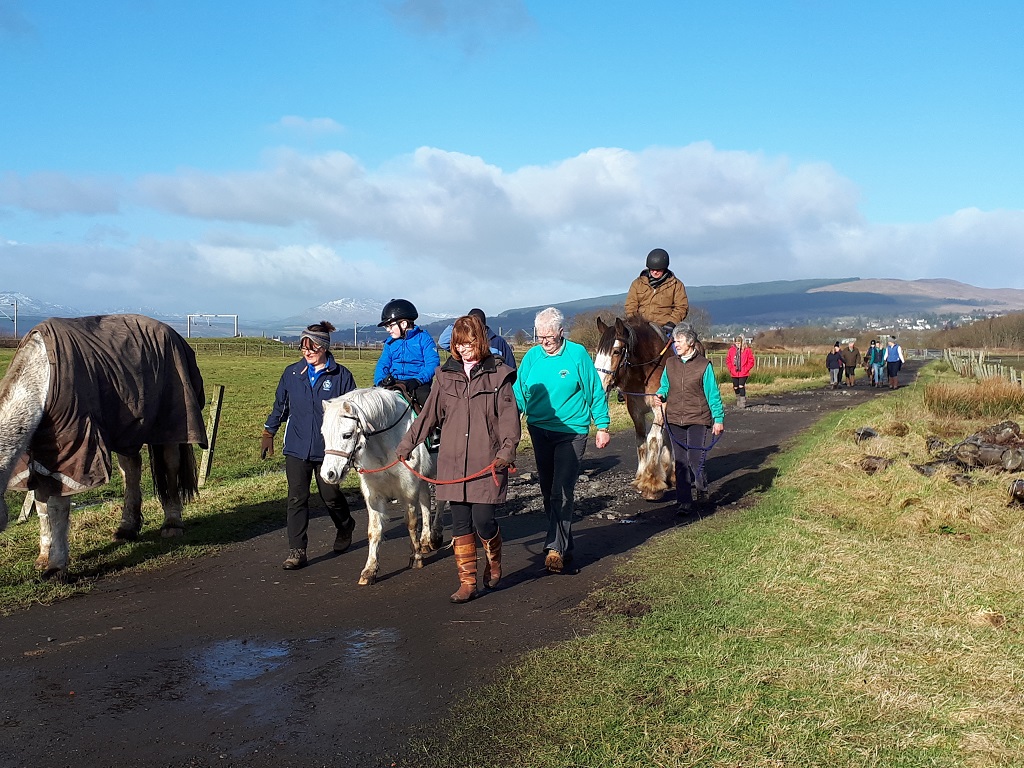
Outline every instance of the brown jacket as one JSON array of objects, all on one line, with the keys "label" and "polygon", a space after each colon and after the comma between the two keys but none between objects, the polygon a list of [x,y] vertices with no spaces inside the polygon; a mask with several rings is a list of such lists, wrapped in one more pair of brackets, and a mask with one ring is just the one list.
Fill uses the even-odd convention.
[{"label": "brown jacket", "polygon": [[843,362],[846,367],[857,367],[861,361],[861,356],[856,344],[852,349],[848,346],[843,348],[840,353]]},{"label": "brown jacket", "polygon": [[639,316],[648,321],[660,325],[677,324],[687,317],[688,311],[688,301],[684,285],[670,270],[656,288],[651,286],[646,268],[631,284],[625,302],[625,315],[630,316]]},{"label": "brown jacket", "polygon": [[[442,428],[436,479],[442,481],[467,477],[486,467],[497,457],[512,464],[521,435],[521,422],[512,387],[517,372],[493,355],[473,367],[469,378],[465,375],[463,365],[452,357],[437,369],[430,394],[423,408],[396,450],[399,455],[409,455],[413,448],[428,437],[438,425]],[[505,501],[507,482],[507,469],[497,473],[498,486],[490,472],[479,478],[463,483],[436,485],[436,500],[443,501],[495,504]]]}]

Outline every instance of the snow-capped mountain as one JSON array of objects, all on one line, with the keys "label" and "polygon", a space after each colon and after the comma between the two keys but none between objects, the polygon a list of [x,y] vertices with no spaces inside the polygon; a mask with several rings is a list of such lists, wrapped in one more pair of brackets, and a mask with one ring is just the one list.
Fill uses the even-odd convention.
[{"label": "snow-capped mountain", "polygon": [[50,303],[35,299],[19,292],[0,292],[0,311],[12,313],[16,304],[19,315],[50,317],[68,317],[81,316],[83,313],[73,307]]},{"label": "snow-capped mountain", "polygon": [[[369,298],[340,298],[304,310],[296,315],[274,321],[274,325],[290,328],[301,328],[321,320],[328,320],[340,329],[351,328],[355,325],[364,326],[374,326],[380,321],[382,309],[388,300]],[[460,316],[458,312],[449,312],[429,311],[417,306],[420,314],[417,322],[421,325]]]}]

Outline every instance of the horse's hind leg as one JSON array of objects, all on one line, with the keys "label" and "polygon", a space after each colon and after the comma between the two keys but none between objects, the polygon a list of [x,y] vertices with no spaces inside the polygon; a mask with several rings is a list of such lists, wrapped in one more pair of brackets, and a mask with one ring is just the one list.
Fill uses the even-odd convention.
[{"label": "horse's hind leg", "polygon": [[17,522],[20,524],[28,521],[35,506],[35,496],[33,491],[27,491],[23,504],[22,509]]},{"label": "horse's hind leg", "polygon": [[379,570],[378,551],[382,538],[383,528],[386,512],[381,510],[386,510],[388,502],[385,498],[368,493],[364,486],[364,497],[366,501],[368,520],[368,554],[367,559],[358,581],[359,585],[369,585],[375,582]]},{"label": "horse's hind leg", "polygon": [[141,485],[142,461],[140,451],[128,454],[117,452],[118,462],[124,485],[124,495],[121,521],[112,539],[116,542],[133,541],[137,539],[143,523],[142,508],[142,494]]},{"label": "horse's hind leg", "polygon": [[68,496],[50,496],[44,505],[36,504],[40,519],[40,555],[36,562],[36,567],[43,571],[42,578],[63,581],[66,576],[69,556],[69,524],[71,501]]},{"label": "horse's hind leg", "polygon": [[158,492],[164,515],[164,521],[161,527],[161,536],[165,538],[180,537],[184,532],[182,517],[183,502],[182,497],[182,489],[179,482],[179,472],[182,466],[181,448],[180,444],[152,445],[150,453],[154,476],[162,479],[157,481]]}]

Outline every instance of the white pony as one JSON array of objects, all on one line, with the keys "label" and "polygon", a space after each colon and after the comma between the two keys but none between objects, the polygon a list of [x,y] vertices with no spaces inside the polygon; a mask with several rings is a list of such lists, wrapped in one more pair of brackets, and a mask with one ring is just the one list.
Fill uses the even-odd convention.
[{"label": "white pony", "polygon": [[[321,477],[330,484],[340,483],[350,468],[359,470],[360,485],[368,513],[368,558],[359,579],[359,585],[373,584],[378,573],[378,553],[389,502],[396,499],[404,508],[412,551],[410,567],[423,568],[423,555],[440,548],[442,533],[441,516],[431,512],[430,485],[396,460],[395,450],[415,417],[409,403],[396,391],[373,387],[353,390],[339,397],[325,401],[322,431],[325,442],[325,458],[320,470]],[[408,459],[408,465],[425,477],[435,477],[437,457],[420,444]]]},{"label": "white pony", "polygon": [[[182,535],[182,504],[196,495],[198,475],[191,443],[207,444],[201,413],[204,402],[203,385],[192,351],[173,329],[152,319],[130,314],[69,319],[51,319],[34,328],[22,343],[0,385],[0,488],[28,489],[23,518],[33,502],[40,521],[40,554],[35,563],[45,577],[63,579],[67,573],[70,496],[109,481],[111,451],[117,454],[125,485],[122,519],[114,535],[114,541],[135,540],[142,526],[141,446],[149,442],[154,481],[164,509],[163,537]],[[0,532],[8,525],[8,509],[0,493]]]}]

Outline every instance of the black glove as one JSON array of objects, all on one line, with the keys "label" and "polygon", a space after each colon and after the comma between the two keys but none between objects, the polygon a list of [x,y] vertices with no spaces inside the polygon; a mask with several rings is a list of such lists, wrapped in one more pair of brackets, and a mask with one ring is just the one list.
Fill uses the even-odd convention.
[{"label": "black glove", "polygon": [[378,386],[385,388],[390,388],[395,387],[396,381],[392,374],[388,374],[384,379],[382,379]]},{"label": "black glove", "polygon": [[666,402],[666,396],[664,395],[659,394],[658,396],[661,402],[664,403]]},{"label": "black glove", "polygon": [[415,390],[421,386],[421,383],[418,379],[412,378],[410,379],[402,380],[406,387],[410,392]]},{"label": "black glove", "polygon": [[274,435],[264,428],[260,439],[261,451],[260,458],[265,459],[274,454]]}]

